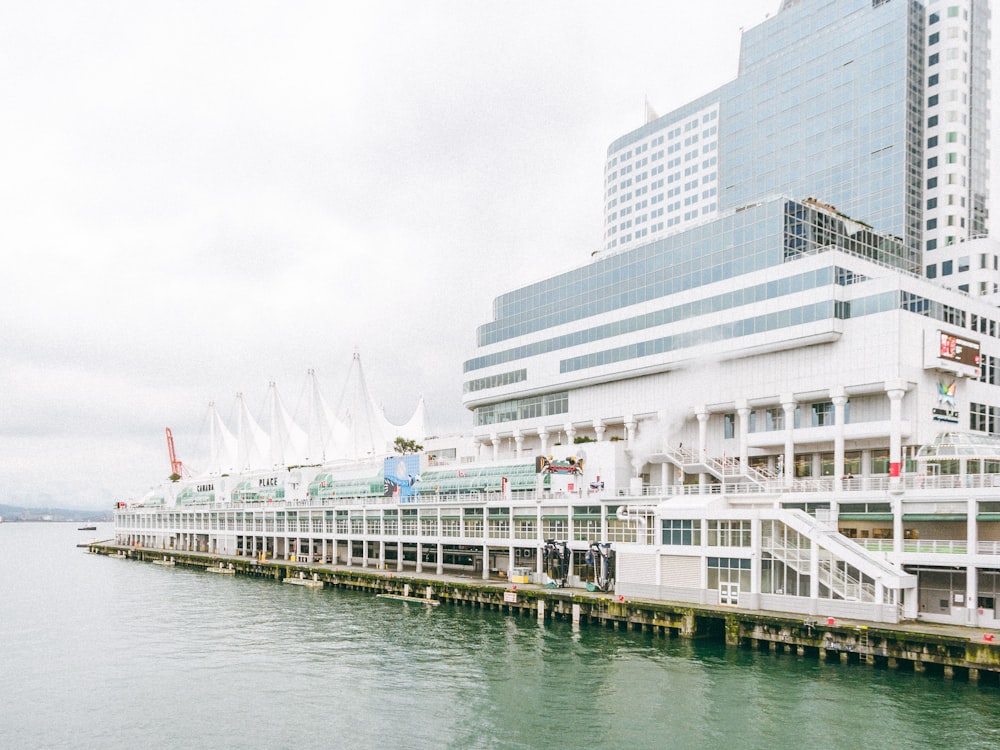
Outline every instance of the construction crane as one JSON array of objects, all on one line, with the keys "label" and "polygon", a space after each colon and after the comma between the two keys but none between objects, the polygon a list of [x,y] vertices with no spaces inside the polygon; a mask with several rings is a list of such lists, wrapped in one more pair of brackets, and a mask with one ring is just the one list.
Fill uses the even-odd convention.
[{"label": "construction crane", "polygon": [[179,477],[188,475],[189,473],[181,461],[177,458],[171,429],[167,426],[166,431],[166,436],[171,466],[171,475]]}]

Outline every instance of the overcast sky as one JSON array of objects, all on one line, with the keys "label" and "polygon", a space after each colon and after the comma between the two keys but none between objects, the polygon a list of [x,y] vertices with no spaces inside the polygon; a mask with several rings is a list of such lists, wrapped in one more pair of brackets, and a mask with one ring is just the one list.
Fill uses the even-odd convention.
[{"label": "overcast sky", "polygon": [[0,233],[5,282],[0,301],[0,504],[98,508],[141,495],[170,473],[163,428],[171,426],[182,460],[205,441],[204,418],[210,401],[229,419],[238,390],[258,415],[272,379],[292,411],[302,414],[307,369],[314,368],[329,401],[338,401],[355,349],[360,352],[370,387],[392,420],[402,422],[423,394],[436,433],[467,429],[472,420],[461,407],[462,361],[473,354],[475,327],[489,320],[494,295],[583,263],[601,246],[604,156],[611,140],[642,124],[644,96],[662,114],[736,77],[740,27],[752,27],[777,10],[781,0],[720,0],[716,2],[381,2],[41,2],[6,2],[0,9],[0,188],[3,205]]}]

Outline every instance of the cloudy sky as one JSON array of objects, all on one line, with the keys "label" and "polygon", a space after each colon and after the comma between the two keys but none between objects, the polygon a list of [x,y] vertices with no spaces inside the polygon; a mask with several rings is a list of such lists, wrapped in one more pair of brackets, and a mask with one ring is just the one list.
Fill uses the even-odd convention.
[{"label": "cloudy sky", "polygon": [[360,352],[370,387],[391,419],[402,422],[423,394],[435,432],[458,431],[471,423],[461,406],[461,361],[473,353],[475,327],[489,320],[494,295],[586,261],[601,244],[603,160],[609,141],[643,123],[644,96],[661,114],[735,77],[740,33],[777,10],[779,0],[564,2],[260,2],[47,2],[7,2],[0,10],[0,188],[3,206],[0,234],[5,279],[0,310],[0,503],[97,508],[140,495],[170,473],[163,427],[172,427],[182,460],[205,441],[204,419],[209,401],[228,419],[239,390],[257,414],[273,379],[293,413],[304,407],[306,370],[314,368],[329,400],[337,402],[355,350]]}]

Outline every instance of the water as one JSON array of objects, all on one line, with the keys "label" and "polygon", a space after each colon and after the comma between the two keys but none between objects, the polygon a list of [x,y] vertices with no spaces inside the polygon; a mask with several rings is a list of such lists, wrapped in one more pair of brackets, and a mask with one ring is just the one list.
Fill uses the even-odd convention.
[{"label": "water", "polygon": [[[347,591],[318,590],[90,555],[74,546],[95,536],[69,524],[0,524],[0,748],[188,747],[203,748],[629,748],[838,749],[920,748],[993,749],[1000,747],[1000,690],[944,679],[631,633],[552,622],[541,628],[533,618],[443,606],[429,608]],[[98,538],[110,538],[110,525],[99,525]]]}]

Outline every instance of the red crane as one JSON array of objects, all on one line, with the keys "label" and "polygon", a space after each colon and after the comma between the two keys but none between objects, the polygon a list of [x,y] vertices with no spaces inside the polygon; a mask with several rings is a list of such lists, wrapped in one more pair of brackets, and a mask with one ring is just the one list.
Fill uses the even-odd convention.
[{"label": "red crane", "polygon": [[166,436],[171,466],[171,471],[172,475],[183,476],[188,473],[184,466],[182,461],[177,458],[171,429],[167,426],[166,431]]}]

